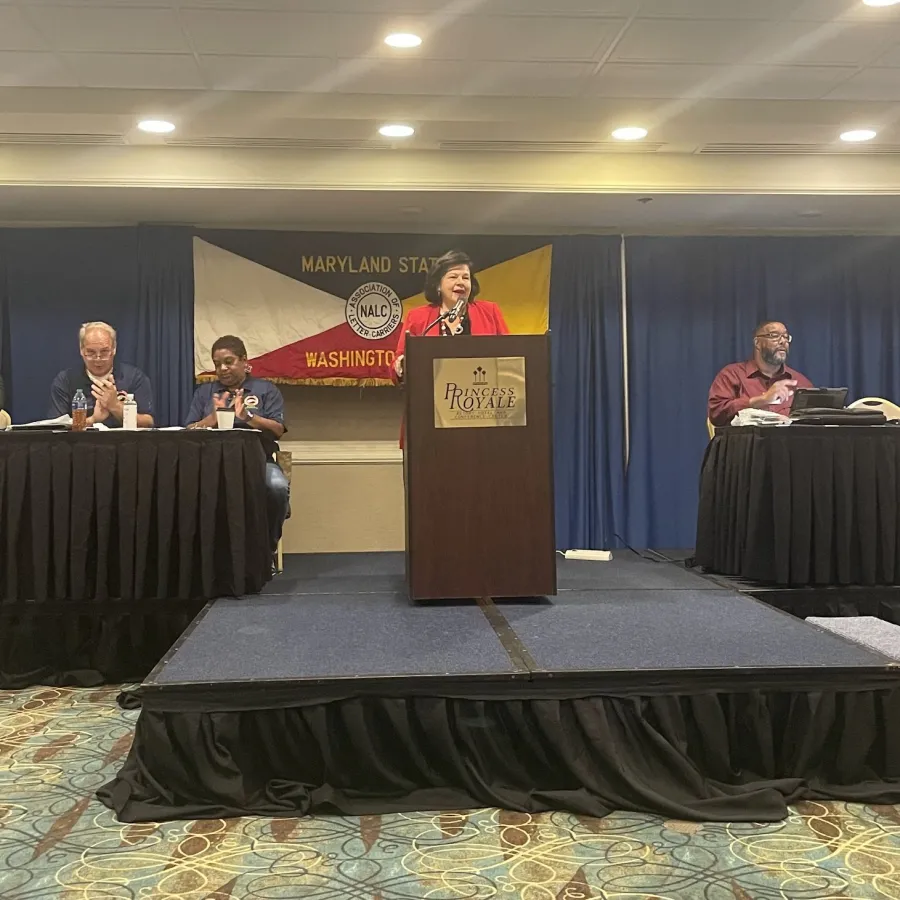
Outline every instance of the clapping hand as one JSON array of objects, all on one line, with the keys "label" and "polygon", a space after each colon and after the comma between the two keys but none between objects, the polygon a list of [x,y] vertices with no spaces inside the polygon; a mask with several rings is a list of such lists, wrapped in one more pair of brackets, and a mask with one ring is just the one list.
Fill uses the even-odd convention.
[{"label": "clapping hand", "polygon": [[94,411],[92,415],[93,422],[101,422],[108,418],[110,414],[117,411],[121,414],[122,403],[119,399],[114,380],[111,376],[100,384],[92,383],[91,391],[95,402]]},{"label": "clapping hand", "polygon": [[246,413],[244,402],[244,391],[242,387],[234,392],[234,400],[233,407],[236,418],[245,419]]}]

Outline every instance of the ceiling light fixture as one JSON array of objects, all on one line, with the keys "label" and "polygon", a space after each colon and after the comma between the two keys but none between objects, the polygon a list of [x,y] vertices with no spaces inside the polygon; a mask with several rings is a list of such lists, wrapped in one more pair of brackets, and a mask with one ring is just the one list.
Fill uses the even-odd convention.
[{"label": "ceiling light fixture", "polygon": [[852,143],[869,141],[876,137],[877,132],[870,129],[857,129],[844,132],[840,136],[841,140]]},{"label": "ceiling light fixture", "polygon": [[635,126],[620,127],[612,132],[612,137],[617,140],[626,141],[631,141],[640,140],[646,137],[648,133],[647,129]]},{"label": "ceiling light fixture", "polygon": [[379,134],[385,137],[398,138],[404,138],[412,136],[415,132],[414,128],[408,125],[400,124],[388,124],[379,128]]},{"label": "ceiling light fixture", "polygon": [[398,49],[409,49],[419,47],[422,43],[422,38],[415,34],[406,32],[391,33],[384,39],[384,43],[391,47]]},{"label": "ceiling light fixture", "polygon": [[900,0],[863,0],[863,4],[873,7],[885,7],[895,5],[900,2]]},{"label": "ceiling light fixture", "polygon": [[159,134],[167,134],[175,131],[175,125],[171,122],[165,120],[155,119],[147,119],[139,122],[137,126],[140,130],[148,133]]}]

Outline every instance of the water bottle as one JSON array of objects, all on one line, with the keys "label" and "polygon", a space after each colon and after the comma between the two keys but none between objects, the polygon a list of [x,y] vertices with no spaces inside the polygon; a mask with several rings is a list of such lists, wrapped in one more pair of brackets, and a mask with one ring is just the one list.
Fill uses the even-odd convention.
[{"label": "water bottle", "polygon": [[137,421],[137,405],[133,394],[127,394],[123,406],[123,430],[137,430],[138,426]]},{"label": "water bottle", "polygon": [[87,419],[87,401],[82,389],[78,389],[73,397],[72,406],[72,431],[81,432],[86,429]]}]

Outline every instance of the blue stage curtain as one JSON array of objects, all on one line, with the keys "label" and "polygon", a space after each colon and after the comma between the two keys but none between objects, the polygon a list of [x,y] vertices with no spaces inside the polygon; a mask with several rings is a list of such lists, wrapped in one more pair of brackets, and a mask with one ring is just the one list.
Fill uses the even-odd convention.
[{"label": "blue stage curtain", "polygon": [[9,308],[11,364],[15,386],[11,412],[15,421],[24,422],[47,417],[51,383],[59,370],[81,364],[78,348],[78,329],[88,320],[105,320],[118,330],[118,357],[127,362],[135,362],[137,311],[136,228],[56,228],[52,229],[6,229],[3,238]]},{"label": "blue stage curtain", "polygon": [[11,358],[10,353],[9,303],[7,285],[6,254],[4,250],[4,235],[0,230],[0,409],[6,409],[11,406],[12,386]]},{"label": "blue stage curtain", "polygon": [[137,270],[138,276],[136,349],[135,364],[149,376],[154,387],[155,417],[158,425],[176,425],[185,423],[193,392],[194,382],[193,349],[193,326],[194,298],[192,232],[190,228],[146,225],[137,229]]},{"label": "blue stage curtain", "polygon": [[28,422],[48,415],[50,384],[59,370],[81,364],[77,341],[78,329],[85,320],[104,320],[118,330],[118,359],[138,366],[151,377],[157,425],[183,423],[193,388],[193,283],[192,238],[190,229],[148,226],[111,228],[9,229],[0,231],[0,273],[6,270],[5,293],[8,306],[9,368],[16,386],[11,411],[16,422]]},{"label": "blue stage curtain", "polygon": [[783,320],[794,336],[790,362],[819,386],[849,386],[850,400],[870,394],[900,401],[900,239],[876,237],[687,237],[627,239],[630,396],[630,461],[627,479],[628,543],[637,547],[686,548],[694,545],[699,467],[707,441],[706,403],[709,386],[720,367],[751,356],[753,328],[765,317]]},{"label": "blue stage curtain", "polygon": [[600,236],[560,237],[553,242],[550,314],[553,382],[556,530],[558,548],[606,549],[613,545],[623,526],[624,458],[620,238]]}]

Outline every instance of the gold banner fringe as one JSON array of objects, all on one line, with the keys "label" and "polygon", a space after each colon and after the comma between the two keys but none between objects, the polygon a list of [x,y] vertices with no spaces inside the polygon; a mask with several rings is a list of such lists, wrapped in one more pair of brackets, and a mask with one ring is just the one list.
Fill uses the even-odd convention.
[{"label": "gold banner fringe", "polygon": [[[278,384],[308,386],[353,387],[389,387],[395,384],[390,378],[354,378],[334,377],[310,378],[265,377],[263,380]],[[216,376],[204,374],[195,376],[195,382],[199,384],[214,381]]]}]

